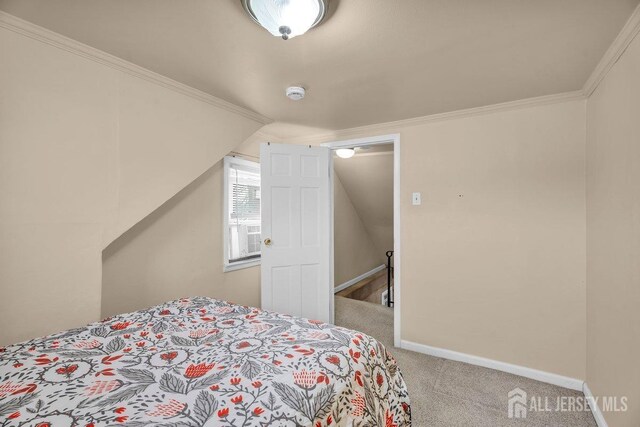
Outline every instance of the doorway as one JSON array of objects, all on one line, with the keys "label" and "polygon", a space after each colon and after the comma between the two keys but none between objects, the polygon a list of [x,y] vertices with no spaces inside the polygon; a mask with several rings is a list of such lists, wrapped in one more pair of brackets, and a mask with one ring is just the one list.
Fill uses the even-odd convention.
[{"label": "doorway", "polygon": [[[331,277],[335,279],[334,295],[344,295],[382,305],[383,298],[390,299],[393,312],[393,327],[394,345],[400,347],[401,268],[400,257],[400,134],[394,134],[327,143],[321,145],[332,150],[332,159],[330,168],[332,193],[331,198],[331,250]],[[358,249],[353,247],[354,240],[359,249],[358,257],[351,257],[347,262],[338,256]],[[337,223],[343,221],[350,221],[348,225]],[[350,214],[348,210],[354,210],[356,215]],[[389,213],[384,209],[388,202]],[[376,203],[380,203],[380,209],[376,209]],[[391,199],[386,201],[385,194]],[[335,306],[335,297],[332,311]]]}]

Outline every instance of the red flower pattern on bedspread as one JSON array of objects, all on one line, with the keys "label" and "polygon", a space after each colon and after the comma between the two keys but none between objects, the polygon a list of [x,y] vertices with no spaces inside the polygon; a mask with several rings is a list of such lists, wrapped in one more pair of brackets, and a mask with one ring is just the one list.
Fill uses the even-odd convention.
[{"label": "red flower pattern on bedspread", "polygon": [[411,414],[406,386],[394,359],[378,341],[364,334],[330,325],[202,297],[193,297],[171,302],[145,310],[113,317],[87,326],[0,349],[0,426],[81,427],[120,426],[124,427],[279,426],[369,426],[402,427],[411,426]]}]

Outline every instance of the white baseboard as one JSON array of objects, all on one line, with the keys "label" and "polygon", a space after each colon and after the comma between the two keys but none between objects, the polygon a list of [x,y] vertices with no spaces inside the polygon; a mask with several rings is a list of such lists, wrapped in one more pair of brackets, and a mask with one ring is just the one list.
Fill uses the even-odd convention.
[{"label": "white baseboard", "polygon": [[593,415],[595,420],[598,427],[609,427],[593,395],[586,382],[583,385],[583,392]]},{"label": "white baseboard", "polygon": [[417,343],[405,340],[401,340],[401,348],[438,357],[493,369],[551,384],[562,387],[578,391],[583,391],[584,381],[577,379],[521,366],[468,354],[458,352]]},{"label": "white baseboard", "polygon": [[334,293],[337,293],[375,274],[385,269],[386,267],[385,265],[381,265],[365,273],[339,285],[335,287]]}]

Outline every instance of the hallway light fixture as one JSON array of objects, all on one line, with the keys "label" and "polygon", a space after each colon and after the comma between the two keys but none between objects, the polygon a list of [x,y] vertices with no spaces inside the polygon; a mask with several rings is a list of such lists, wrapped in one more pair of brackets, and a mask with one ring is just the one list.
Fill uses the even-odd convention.
[{"label": "hallway light fixture", "polygon": [[346,159],[353,157],[355,154],[355,149],[353,148],[344,148],[340,149],[337,149],[336,152],[337,156],[341,158]]},{"label": "hallway light fixture", "polygon": [[270,32],[274,36],[280,37],[285,40],[301,35],[320,23],[326,15],[328,0],[242,0],[243,7],[254,21]]}]

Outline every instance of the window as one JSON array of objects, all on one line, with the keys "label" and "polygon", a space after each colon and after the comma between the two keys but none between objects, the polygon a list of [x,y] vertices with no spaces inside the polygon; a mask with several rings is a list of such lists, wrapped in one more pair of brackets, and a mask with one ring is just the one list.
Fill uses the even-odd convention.
[{"label": "window", "polygon": [[224,247],[224,272],[259,264],[261,252],[260,180],[260,167],[259,163],[232,157],[225,157],[224,162],[224,234],[225,238]]}]

